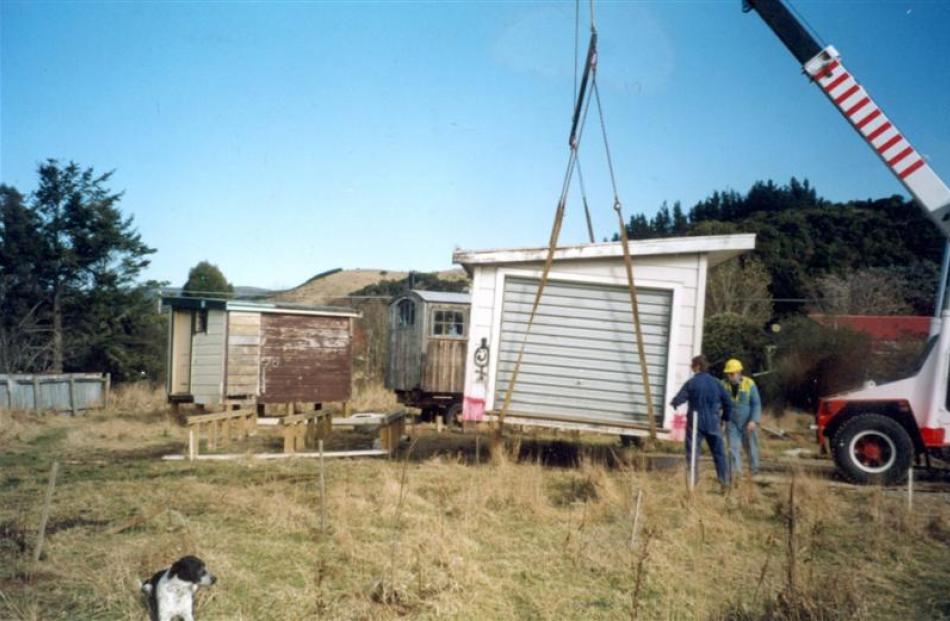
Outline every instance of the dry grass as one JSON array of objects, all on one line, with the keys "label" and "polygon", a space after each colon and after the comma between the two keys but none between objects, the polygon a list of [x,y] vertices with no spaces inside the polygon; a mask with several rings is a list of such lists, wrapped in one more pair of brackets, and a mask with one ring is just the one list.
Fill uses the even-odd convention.
[{"label": "dry grass", "polygon": [[355,392],[351,401],[352,408],[357,412],[391,412],[399,409],[402,407],[395,398],[395,394],[380,383],[373,383],[365,386]]},{"label": "dry grass", "polygon": [[[601,458],[621,451],[585,443],[574,468],[547,467],[537,459],[518,461],[507,452],[473,466],[473,435],[421,433],[410,460],[329,461],[326,466],[329,532],[319,531],[318,463],[308,460],[280,463],[162,463],[153,457],[162,445],[183,443],[183,432],[161,413],[119,413],[81,418],[23,419],[0,459],[0,576],[0,618],[73,619],[144,619],[134,582],[186,552],[204,557],[221,581],[198,597],[200,619],[442,619],[665,619],[804,619],[949,618],[946,584],[950,581],[950,511],[944,497],[920,495],[917,515],[906,515],[902,497],[876,490],[830,487],[825,480],[796,476],[794,536],[789,537],[789,483],[785,479],[743,485],[727,497],[717,493],[709,465],[704,463],[702,486],[692,498],[685,493],[682,470],[642,471]],[[16,538],[31,542],[48,467],[54,457],[65,463],[53,504],[46,556],[39,568],[30,568]],[[635,498],[643,493],[638,532],[631,546]],[[794,589],[789,588],[788,567],[793,549],[797,572]],[[550,455],[544,451],[508,445],[520,455]],[[144,523],[116,532],[136,516],[154,516]],[[527,438],[550,448],[558,444]]]}]

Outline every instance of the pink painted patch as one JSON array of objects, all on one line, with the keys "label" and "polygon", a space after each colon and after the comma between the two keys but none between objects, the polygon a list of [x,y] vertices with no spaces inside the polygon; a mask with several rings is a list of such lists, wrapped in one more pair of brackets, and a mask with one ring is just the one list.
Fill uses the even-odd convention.
[{"label": "pink painted patch", "polygon": [[462,420],[465,421],[479,422],[483,420],[485,409],[485,400],[480,398],[470,397],[466,396],[464,399]]},{"label": "pink painted patch", "polygon": [[685,441],[686,419],[686,415],[681,413],[674,413],[672,420],[672,426],[670,438],[675,441]]}]

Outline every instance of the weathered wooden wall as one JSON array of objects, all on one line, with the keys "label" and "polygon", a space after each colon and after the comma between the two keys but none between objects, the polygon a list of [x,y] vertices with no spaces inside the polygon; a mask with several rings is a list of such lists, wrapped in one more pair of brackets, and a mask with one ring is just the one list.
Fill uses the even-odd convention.
[{"label": "weathered wooden wall", "polygon": [[223,402],[225,354],[226,311],[222,310],[208,310],[207,332],[195,334],[192,341],[191,372],[191,390],[195,403],[212,405]]},{"label": "weathered wooden wall", "polygon": [[439,393],[462,393],[464,388],[464,380],[467,344],[466,339],[457,339],[429,337],[426,347],[423,369],[422,390],[426,392]]},{"label": "weathered wooden wall", "polygon": [[350,318],[266,313],[261,316],[261,381],[259,403],[316,402],[348,401],[351,393],[351,345]]},{"label": "weathered wooden wall", "polygon": [[54,411],[61,412],[70,411],[76,413],[86,410],[105,407],[110,389],[110,376],[96,373],[65,373],[63,374],[0,374],[0,410],[17,411]]},{"label": "weathered wooden wall", "polygon": [[229,313],[228,324],[226,392],[229,397],[254,396],[258,395],[261,363],[261,313],[251,312],[234,312]]}]

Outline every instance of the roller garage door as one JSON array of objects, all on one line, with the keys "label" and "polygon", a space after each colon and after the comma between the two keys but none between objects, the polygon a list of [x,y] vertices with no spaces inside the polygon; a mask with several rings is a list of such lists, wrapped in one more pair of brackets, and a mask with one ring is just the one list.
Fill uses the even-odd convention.
[{"label": "roller garage door", "polygon": [[[646,401],[635,340],[628,289],[620,286],[553,281],[546,285],[534,324],[528,337],[520,372],[511,401],[510,412],[604,424],[648,424]],[[657,423],[662,423],[670,332],[672,291],[638,288],[638,300],[649,378]],[[499,352],[495,388],[495,407],[500,410],[527,327],[538,280],[508,277],[505,281]]]}]

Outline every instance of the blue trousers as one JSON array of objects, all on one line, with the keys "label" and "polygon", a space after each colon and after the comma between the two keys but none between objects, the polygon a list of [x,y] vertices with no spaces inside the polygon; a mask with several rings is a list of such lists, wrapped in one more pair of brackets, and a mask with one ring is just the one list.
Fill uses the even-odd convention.
[{"label": "blue trousers", "polygon": [[731,420],[726,424],[732,461],[732,470],[737,474],[741,474],[743,470],[741,454],[744,448],[749,465],[750,472],[756,475],[759,469],[759,456],[757,438],[757,431],[747,431],[748,419],[743,420]]},{"label": "blue trousers", "polygon": [[[726,455],[725,442],[717,424],[713,425],[701,425],[697,431],[698,446],[695,465],[696,469],[696,480],[698,484],[698,474],[699,458],[701,454],[702,442],[705,440],[713,457],[719,482],[724,485],[728,485],[730,481],[730,473]],[[691,463],[692,441],[692,419],[687,423],[686,436],[686,446],[687,464]],[[708,431],[711,427],[714,431]]]}]

